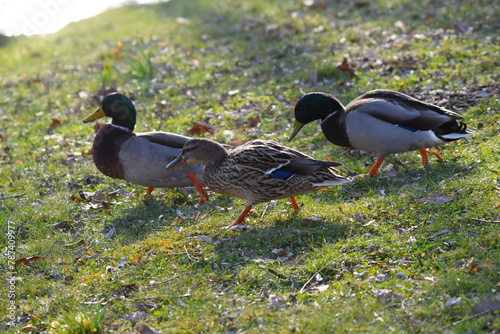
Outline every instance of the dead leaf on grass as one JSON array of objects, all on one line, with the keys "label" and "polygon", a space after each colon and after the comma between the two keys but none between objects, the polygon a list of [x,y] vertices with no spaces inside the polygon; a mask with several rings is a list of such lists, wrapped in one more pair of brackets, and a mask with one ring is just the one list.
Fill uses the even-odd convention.
[{"label": "dead leaf on grass", "polygon": [[86,241],[82,239],[74,243],[64,245],[64,247],[70,248],[73,247],[77,246],[81,246],[85,245]]},{"label": "dead leaf on grass", "polygon": [[35,262],[43,259],[46,257],[40,256],[28,256],[30,257],[25,257],[17,259],[15,262],[16,266],[17,265],[21,263],[22,263],[26,265],[30,262]]},{"label": "dead leaf on grass", "polygon": [[188,134],[192,136],[195,135],[200,135],[204,133],[208,132],[212,134],[214,133],[214,129],[213,128],[210,124],[199,122],[194,122],[192,127],[189,131],[188,129]]},{"label": "dead leaf on grass", "polygon": [[376,276],[369,276],[367,277],[367,281],[379,282],[386,281],[389,277],[389,275],[381,274],[380,274]]},{"label": "dead leaf on grass", "polygon": [[136,324],[134,328],[141,334],[161,334],[161,333],[156,331],[148,326],[147,325],[138,323],[139,324]]},{"label": "dead leaf on grass", "polygon": [[481,261],[477,261],[479,262],[476,262],[471,265],[471,269],[469,271],[471,274],[479,271],[490,266],[488,263],[485,263]]},{"label": "dead leaf on grass", "polygon": [[499,311],[500,309],[500,301],[492,297],[490,298],[486,296],[484,296],[482,302],[476,305],[471,308],[471,313],[472,315],[488,311],[493,312]]},{"label": "dead leaf on grass", "polygon": [[4,140],[8,139],[7,138],[4,132],[0,132],[0,140],[4,141]]},{"label": "dead leaf on grass", "polygon": [[93,126],[93,129],[95,133],[97,133],[101,127],[102,125],[103,124],[99,122],[95,122]]},{"label": "dead leaf on grass", "polygon": [[328,290],[329,286],[328,284],[323,284],[325,285],[321,285],[313,287],[313,289],[319,291],[317,292],[322,292]]},{"label": "dead leaf on grass", "polygon": [[338,65],[337,68],[345,72],[347,72],[353,77],[357,76],[356,75],[355,71],[350,66],[348,63],[346,58],[344,58],[341,64]]},{"label": "dead leaf on grass", "polygon": [[139,312],[135,312],[128,314],[123,315],[122,318],[129,321],[133,323],[135,323],[140,320],[141,320],[146,317],[146,312],[142,311],[137,311]]},{"label": "dead leaf on grass", "polygon": [[92,155],[92,148],[91,148],[86,151],[82,149],[80,152],[82,156],[91,155]]},{"label": "dead leaf on grass", "polygon": [[446,301],[445,306],[447,308],[452,308],[452,307],[460,305],[463,300],[462,301],[462,297],[451,297]]},{"label": "dead leaf on grass", "polygon": [[442,230],[438,232],[427,238],[429,240],[435,238],[444,234],[451,233],[453,233],[453,231],[448,229],[443,229],[445,230]]},{"label": "dead leaf on grass", "polygon": [[452,198],[447,196],[441,195],[439,193],[435,193],[435,194],[426,197],[422,197],[417,200],[420,202],[424,202],[428,204],[444,204],[448,202],[453,200]]},{"label": "dead leaf on grass", "polygon": [[59,119],[53,118],[52,117],[51,123],[46,131],[47,134],[49,134],[57,127],[62,124],[63,121]]},{"label": "dead leaf on grass", "polygon": [[404,299],[398,295],[391,290],[389,289],[374,289],[376,290],[372,290],[372,291],[379,301],[390,302],[394,300],[399,300]]},{"label": "dead leaf on grass", "polygon": [[119,60],[121,58],[122,50],[122,42],[118,40],[117,45],[114,50],[114,58],[115,60]]},{"label": "dead leaf on grass", "polygon": [[52,225],[56,229],[66,230],[73,229],[73,230],[77,228],[85,226],[85,223],[81,222],[73,221],[62,221]]},{"label": "dead leaf on grass", "polygon": [[273,249],[272,252],[278,255],[278,259],[277,257],[276,261],[281,262],[289,260],[293,255],[294,254],[283,249]]},{"label": "dead leaf on grass", "polygon": [[271,294],[269,297],[269,303],[271,307],[278,309],[280,309],[287,306],[287,304],[279,295],[275,294]]},{"label": "dead leaf on grass", "polygon": [[140,261],[142,257],[142,253],[140,253],[135,256],[137,257],[135,257],[133,262],[136,264],[140,264]]},{"label": "dead leaf on grass", "polygon": [[272,269],[268,268],[267,271],[281,279],[285,280],[289,279],[287,277],[282,274],[279,273]]},{"label": "dead leaf on grass", "polygon": [[22,327],[22,328],[24,332],[30,332],[37,331],[38,329],[38,328],[31,324],[28,324]]},{"label": "dead leaf on grass", "polygon": [[257,116],[250,117],[248,120],[250,128],[251,127],[256,127],[260,122],[260,116],[257,115]]}]

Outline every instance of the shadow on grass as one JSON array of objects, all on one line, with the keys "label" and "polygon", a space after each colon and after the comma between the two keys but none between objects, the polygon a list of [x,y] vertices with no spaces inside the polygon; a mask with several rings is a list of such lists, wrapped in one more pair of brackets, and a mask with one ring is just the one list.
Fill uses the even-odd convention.
[{"label": "shadow on grass", "polygon": [[2,34],[0,34],[0,48],[4,47],[9,44],[12,40],[12,38]]}]

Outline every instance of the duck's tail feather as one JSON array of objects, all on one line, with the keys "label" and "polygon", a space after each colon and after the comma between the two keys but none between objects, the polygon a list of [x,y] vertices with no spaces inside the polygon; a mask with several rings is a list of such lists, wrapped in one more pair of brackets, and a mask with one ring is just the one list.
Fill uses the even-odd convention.
[{"label": "duck's tail feather", "polygon": [[461,122],[453,120],[445,123],[436,128],[432,130],[436,136],[443,140],[448,142],[460,139],[468,136],[474,133],[474,131],[467,130],[467,125]]},{"label": "duck's tail feather", "polygon": [[318,187],[325,187],[329,186],[338,185],[350,182],[350,180],[346,178],[342,177],[337,177],[332,179],[331,179],[318,183],[313,183],[313,186]]}]

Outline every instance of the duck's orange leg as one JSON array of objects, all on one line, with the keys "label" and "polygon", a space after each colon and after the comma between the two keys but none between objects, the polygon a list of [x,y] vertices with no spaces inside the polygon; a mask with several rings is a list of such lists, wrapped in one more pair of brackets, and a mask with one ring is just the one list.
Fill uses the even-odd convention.
[{"label": "duck's orange leg", "polygon": [[422,165],[426,164],[428,161],[428,155],[427,157],[428,150],[424,148],[425,149],[419,149],[419,152],[422,158]]},{"label": "duck's orange leg", "polygon": [[154,190],[154,187],[149,187],[147,188],[147,192],[150,196],[151,195],[153,190]]},{"label": "duck's orange leg", "polygon": [[243,223],[246,216],[250,210],[251,210],[252,206],[247,205],[243,211],[237,218],[236,221],[228,226],[226,227],[229,228],[230,228],[236,225]]},{"label": "duck's orange leg", "polygon": [[293,196],[291,197],[290,198],[292,206],[294,209],[294,213],[297,214],[299,212],[300,208],[295,197]]},{"label": "duck's orange leg", "polygon": [[428,151],[436,156],[439,160],[443,160],[442,156],[441,155],[437,149],[429,149]]},{"label": "duck's orange leg", "polygon": [[377,172],[379,168],[383,162],[384,161],[384,157],[378,157],[376,162],[375,163],[370,169],[367,175],[376,176],[377,176]]},{"label": "duck's orange leg", "polygon": [[422,164],[426,164],[428,161],[428,159],[427,154],[430,153],[434,154],[439,160],[443,160],[442,156],[441,155],[438,150],[434,149],[419,149],[419,151],[422,157]]},{"label": "duck's orange leg", "polygon": [[193,184],[199,193],[200,197],[198,204],[202,204],[203,202],[208,200],[208,195],[206,191],[201,184],[197,179],[194,174],[195,173],[191,173],[187,175],[191,180],[193,183]]}]

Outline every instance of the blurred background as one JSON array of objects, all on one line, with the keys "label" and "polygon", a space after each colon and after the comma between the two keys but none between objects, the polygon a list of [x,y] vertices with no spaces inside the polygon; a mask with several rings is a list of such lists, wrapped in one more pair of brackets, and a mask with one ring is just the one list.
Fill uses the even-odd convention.
[{"label": "blurred background", "polygon": [[0,33],[8,36],[17,35],[27,35],[46,34],[56,32],[68,24],[82,19],[91,17],[111,8],[118,7],[123,5],[140,4],[151,4],[167,1],[165,0],[78,0],[74,1],[64,0],[24,0],[20,1],[12,0],[0,0]]}]

